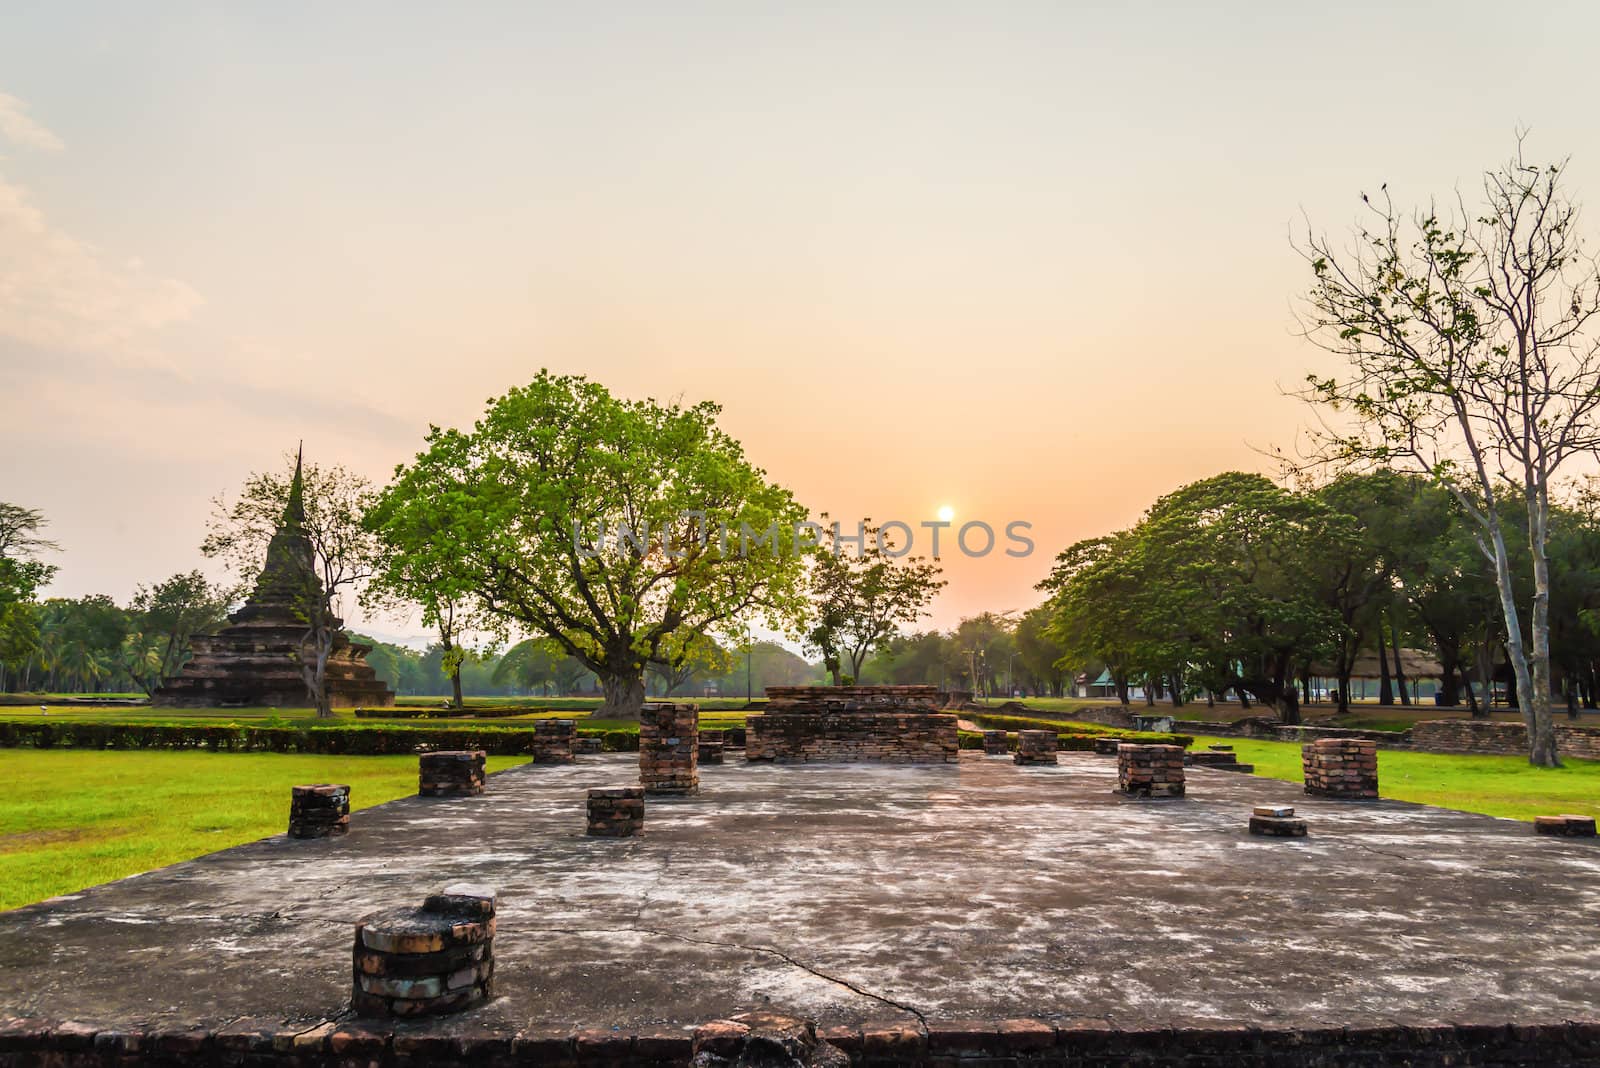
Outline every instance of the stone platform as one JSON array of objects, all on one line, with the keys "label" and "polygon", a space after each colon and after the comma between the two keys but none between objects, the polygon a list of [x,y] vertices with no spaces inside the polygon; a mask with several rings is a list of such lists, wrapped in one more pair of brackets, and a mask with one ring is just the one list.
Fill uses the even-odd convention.
[{"label": "stone platform", "polygon": [[[1193,767],[1183,805],[1150,805],[1115,797],[1116,767],[1089,754],[1062,754],[1060,766],[1022,769],[968,751],[954,767],[714,765],[703,769],[699,797],[652,801],[648,835],[621,841],[586,837],[586,791],[633,775],[632,753],[499,773],[481,797],[400,800],[353,814],[347,837],[296,842],[282,835],[0,915],[0,1016],[49,1017],[91,1029],[178,1034],[263,1029],[318,1042],[349,1022],[351,924],[371,912],[411,904],[439,885],[466,880],[499,888],[495,997],[480,1008],[425,1024],[383,1024],[381,1043],[534,1033],[642,1050],[646,1035],[685,1038],[689,1026],[751,1010],[786,1011],[859,1036],[863,1022],[927,1045],[950,1020],[1033,1018],[1018,1042],[1131,1032],[1157,1043],[1160,1028],[1204,1028],[1227,1037],[1315,1028],[1365,1028],[1404,1043],[1401,1027],[1554,1023],[1600,1016],[1600,849],[1594,840],[1539,837],[1526,824],[1389,801],[1357,805],[1299,797],[1299,785]],[[1316,829],[1310,838],[1262,840],[1245,829],[1253,805],[1289,801]]]}]

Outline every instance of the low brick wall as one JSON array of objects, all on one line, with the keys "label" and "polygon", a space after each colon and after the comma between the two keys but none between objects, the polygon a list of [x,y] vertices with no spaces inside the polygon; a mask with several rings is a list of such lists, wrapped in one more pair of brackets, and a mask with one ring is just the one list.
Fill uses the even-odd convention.
[{"label": "low brick wall", "polygon": [[[816,1039],[841,1052],[857,1068],[897,1065],[971,1065],[975,1068],[1080,1068],[1134,1063],[1152,1068],[1215,1068],[1220,1065],[1266,1065],[1294,1068],[1395,1064],[1424,1068],[1454,1066],[1570,1068],[1600,1062],[1600,1021],[1368,1026],[1296,1029],[1224,1024],[1148,1030],[1120,1029],[1097,1020],[999,1019],[935,1020],[925,1024],[869,1023],[815,1029]],[[532,1028],[523,1030],[423,1029],[395,1030],[376,1021],[281,1024],[274,1020],[240,1020],[214,1029],[102,1030],[81,1023],[0,1017],[0,1067],[81,1068],[194,1065],[215,1068],[245,1064],[289,1068],[333,1068],[355,1064],[385,1068],[426,1064],[443,1068],[493,1065],[604,1064],[617,1068],[687,1067],[698,1052],[704,1066],[730,1065],[738,1051],[738,1021],[711,1021],[694,1030],[668,1025],[631,1029]]]},{"label": "low brick wall", "polygon": [[847,762],[896,763],[957,763],[959,759],[959,733],[956,715],[916,711],[872,712],[769,712],[748,718],[746,760],[780,763]]},{"label": "low brick wall", "polygon": [[[1416,724],[1410,731],[1412,744],[1419,749],[1442,752],[1519,755],[1528,753],[1527,728],[1523,723],[1462,719],[1424,721]],[[1582,759],[1600,760],[1600,728],[1562,725],[1558,723],[1555,727],[1558,749],[1562,755]]]},{"label": "low brick wall", "polygon": [[1070,718],[1076,722],[1082,722],[1133,730],[1134,717],[1130,712],[1118,706],[1098,706],[1078,709],[1071,713]]},{"label": "low brick wall", "polygon": [[1004,755],[1009,751],[1008,733],[1003,730],[983,730],[982,735],[982,746],[986,755]]},{"label": "low brick wall", "polygon": [[767,700],[766,712],[808,709],[815,712],[859,710],[880,711],[911,709],[933,711],[943,707],[940,694],[936,687],[927,685],[885,685],[880,686],[770,686],[765,689]]}]

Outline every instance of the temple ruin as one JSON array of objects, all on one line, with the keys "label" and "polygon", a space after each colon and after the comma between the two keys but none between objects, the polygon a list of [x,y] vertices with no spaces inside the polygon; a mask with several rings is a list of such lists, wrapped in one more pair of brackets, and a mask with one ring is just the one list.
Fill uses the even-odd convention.
[{"label": "temple ruin", "polygon": [[[314,704],[302,668],[301,651],[307,638],[309,612],[323,610],[322,585],[316,571],[311,543],[306,534],[302,466],[298,459],[284,515],[267,548],[263,568],[245,605],[229,617],[229,625],[214,635],[196,635],[191,640],[192,657],[176,676],[164,681],[151,697],[151,705],[174,707],[306,707]],[[324,681],[331,706],[393,706],[394,694],[364,659],[372,647],[351,641],[337,618],[330,620],[336,631]]]},{"label": "temple ruin", "polygon": [[934,686],[777,686],[767,687],[767,711],[747,718],[747,760],[781,763],[858,762],[955,764],[959,759],[957,716],[939,712],[939,693]]}]

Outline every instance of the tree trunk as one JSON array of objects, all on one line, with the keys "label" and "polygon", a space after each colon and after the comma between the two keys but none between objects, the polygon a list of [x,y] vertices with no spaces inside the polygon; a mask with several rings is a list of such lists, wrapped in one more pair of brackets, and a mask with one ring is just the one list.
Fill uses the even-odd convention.
[{"label": "tree trunk", "polygon": [[1350,712],[1350,693],[1352,669],[1348,664],[1342,667],[1338,679],[1338,714],[1345,715]]},{"label": "tree trunk", "polygon": [[1456,707],[1460,702],[1460,687],[1457,674],[1459,662],[1453,659],[1447,659],[1441,654],[1442,676],[1439,703],[1447,707]]},{"label": "tree trunk", "polygon": [[1401,705],[1409,707],[1412,703],[1407,689],[1402,656],[1401,636],[1398,627],[1391,618],[1391,632],[1394,656],[1394,672],[1396,686]]},{"label": "tree trunk", "polygon": [[1125,707],[1129,706],[1130,702],[1130,698],[1128,680],[1126,675],[1118,673],[1113,675],[1113,679],[1117,694],[1121,705]]},{"label": "tree trunk", "polygon": [[[1548,563],[1541,552],[1534,552],[1535,589],[1534,608],[1534,655],[1531,659],[1524,647],[1509,558],[1502,531],[1496,522],[1490,531],[1497,586],[1505,628],[1507,657],[1511,664],[1516,692],[1516,701],[1528,730],[1530,749],[1529,762],[1537,766],[1555,767],[1559,765],[1549,705],[1548,672]],[[1530,515],[1530,526],[1543,525]],[[1542,699],[1538,689],[1539,682],[1545,683]],[[1537,677],[1532,662],[1538,660]],[[1537,548],[1543,549],[1542,538]],[[1537,535],[1530,531],[1530,540]]]},{"label": "tree trunk", "polygon": [[1380,687],[1378,704],[1386,706],[1393,704],[1393,693],[1388,662],[1387,642],[1381,621],[1377,631],[1376,651],[1378,656],[1380,669]]},{"label": "tree trunk", "polygon": [[452,687],[452,698],[451,707],[455,709],[460,709],[464,707],[464,699],[462,691],[462,685],[460,669],[458,664],[457,668],[451,677]]},{"label": "tree trunk", "polygon": [[603,695],[602,703],[593,715],[597,719],[638,720],[646,696],[642,671],[628,674],[606,674],[601,676]]},{"label": "tree trunk", "polygon": [[1282,695],[1276,709],[1280,719],[1285,725],[1299,725],[1302,721],[1296,688],[1292,684],[1283,688]]},{"label": "tree trunk", "polygon": [[1529,681],[1526,703],[1530,737],[1530,764],[1543,767],[1561,767],[1551,707],[1551,678],[1549,606],[1550,580],[1546,540],[1547,509],[1542,494],[1536,490],[1529,493],[1529,535],[1535,586],[1531,623],[1532,652],[1528,657]]},{"label": "tree trunk", "polygon": [[1480,706],[1473,689],[1470,677],[1463,668],[1461,674],[1461,682],[1465,694],[1471,718],[1480,718],[1488,713],[1480,711]]}]

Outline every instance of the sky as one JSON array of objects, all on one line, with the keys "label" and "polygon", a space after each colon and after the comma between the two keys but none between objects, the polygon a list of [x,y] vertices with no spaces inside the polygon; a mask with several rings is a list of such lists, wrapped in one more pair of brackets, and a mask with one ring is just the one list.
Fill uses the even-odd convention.
[{"label": "sky", "polygon": [[428,424],[470,425],[491,398],[547,369],[589,375],[622,396],[716,402],[749,455],[817,514],[919,523],[949,506],[957,522],[1031,523],[1032,556],[944,557],[948,582],[926,624],[947,627],[978,611],[1025,611],[1060,548],[1130,524],[1160,493],[1227,469],[1274,471],[1263,450],[1294,445],[1310,415],[1288,392],[1327,359],[1296,334],[1294,310],[1309,277],[1290,240],[1296,231],[1348,232],[1363,192],[1385,183],[1402,203],[1452,196],[1509,156],[1521,128],[1534,158],[1571,157],[1575,193],[1600,189],[1600,129],[1592,115],[1592,42],[1600,36],[1600,6],[1559,2],[1518,9],[1514,44],[1502,32],[1505,4],[916,3],[33,5],[8,9],[0,39],[0,498],[43,510],[61,550],[50,595],[132,594],[135,586],[207,564],[198,552],[212,500],[296,447],[381,481],[420,448]]}]

